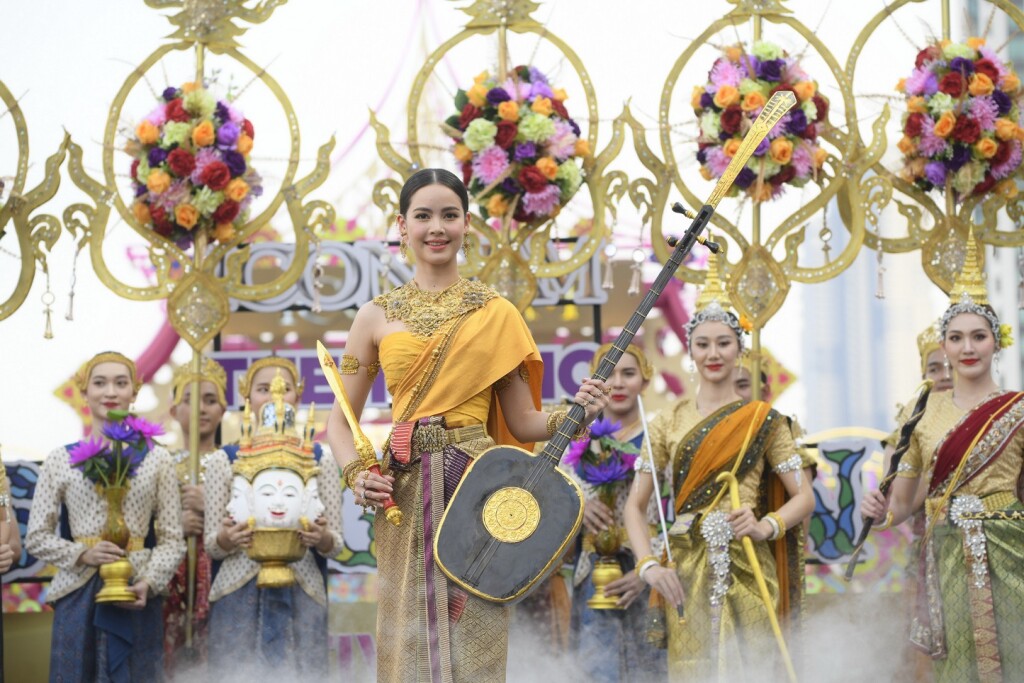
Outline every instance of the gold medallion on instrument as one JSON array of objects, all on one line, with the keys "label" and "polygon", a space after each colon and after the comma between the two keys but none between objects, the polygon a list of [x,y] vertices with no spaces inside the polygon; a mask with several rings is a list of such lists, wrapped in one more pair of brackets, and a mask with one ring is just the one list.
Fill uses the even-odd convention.
[{"label": "gold medallion on instrument", "polygon": [[530,537],[539,525],[541,514],[539,504],[532,494],[522,488],[514,487],[506,487],[494,492],[487,500],[483,509],[482,517],[485,528],[496,540],[507,543],[518,543]]}]

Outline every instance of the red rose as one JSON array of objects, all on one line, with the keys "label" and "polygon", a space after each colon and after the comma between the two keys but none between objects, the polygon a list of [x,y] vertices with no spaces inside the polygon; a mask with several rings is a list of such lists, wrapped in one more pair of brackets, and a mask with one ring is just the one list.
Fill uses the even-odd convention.
[{"label": "red rose", "polygon": [[974,61],[974,67],[976,72],[988,76],[993,83],[998,83],[999,79],[999,71],[995,64],[990,59],[985,58]]},{"label": "red rose", "polygon": [[980,136],[980,128],[976,120],[967,116],[962,116],[957,119],[951,134],[954,139],[969,144],[977,142]]},{"label": "red rose", "polygon": [[472,164],[469,162],[464,162],[462,166],[463,183],[468,186],[472,178]]},{"label": "red rose", "polygon": [[227,165],[222,162],[215,161],[206,165],[200,175],[200,183],[215,191],[219,191],[225,188],[231,179],[231,174]]},{"label": "red rose", "polygon": [[816,124],[812,123],[807,125],[802,133],[802,137],[806,139],[813,140],[817,137],[817,129]]},{"label": "red rose", "polygon": [[566,109],[564,105],[561,101],[552,99],[551,102],[554,112],[564,119],[568,119],[570,118]]},{"label": "red rose", "polygon": [[483,111],[470,103],[467,103],[462,110],[459,119],[459,128],[464,131],[472,121],[481,116],[482,112]]},{"label": "red rose", "polygon": [[796,93],[792,85],[788,83],[781,83],[774,88],[770,92],[769,99],[771,95],[773,95],[778,92],[783,92],[787,91],[792,92],[796,95]]},{"label": "red rose", "polygon": [[524,205],[524,202],[519,201],[521,202],[517,202],[513,217],[514,220],[521,223],[529,221],[529,216],[526,212]]},{"label": "red rose", "polygon": [[908,116],[904,126],[904,134],[909,137],[916,137],[921,134],[924,120],[924,115],[920,113],[913,113]]},{"label": "red rose", "polygon": [[925,62],[934,61],[941,58],[942,54],[941,50],[938,46],[930,45],[918,53],[915,63],[916,68],[921,68]]},{"label": "red rose", "polygon": [[744,116],[741,108],[737,105],[731,105],[724,110],[721,115],[721,129],[731,135],[737,133],[739,130]]},{"label": "red rose", "polygon": [[996,153],[992,158],[990,162],[992,166],[998,166],[1005,163],[1009,158],[1012,151],[1012,147],[1008,142],[1004,141],[999,143]]},{"label": "red rose", "polygon": [[499,147],[507,150],[514,144],[518,131],[518,127],[516,123],[504,120],[497,123],[497,132],[495,138],[495,144]]},{"label": "red rose", "polygon": [[178,122],[190,122],[191,116],[184,108],[182,99],[176,98],[166,104],[165,109],[166,118],[171,121]]},{"label": "red rose", "polygon": [[828,99],[819,94],[815,94],[812,98],[812,101],[815,106],[817,112],[815,122],[820,122],[825,120],[829,112],[829,107],[830,107]]},{"label": "red rose", "polygon": [[137,180],[137,171],[140,163],[140,159],[134,159],[131,165],[130,172],[130,176],[133,180]]},{"label": "red rose", "polygon": [[194,155],[179,147],[171,151],[167,158],[168,168],[177,176],[183,178],[187,177],[195,170],[195,160]]},{"label": "red rose", "polygon": [[224,223],[229,223],[235,220],[238,215],[241,206],[236,202],[232,200],[226,200],[213,212],[212,219],[215,224]]},{"label": "red rose", "polygon": [[244,133],[248,135],[252,139],[254,139],[254,130],[253,125],[248,119],[244,119],[242,125],[242,129]]},{"label": "red rose", "polygon": [[173,224],[167,220],[167,215],[166,210],[158,206],[153,206],[150,210],[151,219],[156,233],[168,238],[173,230]]},{"label": "red rose", "polygon": [[966,79],[958,72],[949,72],[941,79],[938,90],[955,98],[961,97],[966,87]]},{"label": "red rose", "polygon": [[997,182],[990,172],[986,172],[983,181],[977,184],[973,190],[973,194],[978,195],[985,194],[993,188]]},{"label": "red rose", "polygon": [[539,192],[544,190],[549,183],[547,177],[534,164],[521,169],[518,175],[518,180],[527,192]]},{"label": "red rose", "polygon": [[784,168],[769,179],[770,183],[777,186],[790,181],[795,177],[796,173],[795,169],[792,164],[787,164]]}]

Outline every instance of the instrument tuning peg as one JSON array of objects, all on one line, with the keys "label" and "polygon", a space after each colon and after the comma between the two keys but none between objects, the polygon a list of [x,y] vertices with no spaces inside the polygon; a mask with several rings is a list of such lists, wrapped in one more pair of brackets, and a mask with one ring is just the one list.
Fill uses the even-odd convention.
[{"label": "instrument tuning peg", "polygon": [[[721,246],[716,242],[709,240],[702,236],[698,236],[697,241],[709,249],[712,253],[719,254]],[[680,239],[674,236],[670,236],[665,239],[671,248],[675,248]]]},{"label": "instrument tuning peg", "polygon": [[692,219],[691,220],[696,218],[695,214],[686,208],[679,202],[675,202],[671,207],[673,212],[681,214],[688,218]]}]

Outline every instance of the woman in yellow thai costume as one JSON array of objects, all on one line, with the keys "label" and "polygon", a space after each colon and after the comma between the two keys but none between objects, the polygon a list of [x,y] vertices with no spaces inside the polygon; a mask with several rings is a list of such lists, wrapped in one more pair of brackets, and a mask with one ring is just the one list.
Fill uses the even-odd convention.
[{"label": "woman in yellow thai costume", "polygon": [[878,491],[868,492],[862,504],[863,516],[883,521],[882,528],[905,521],[923,504],[927,523],[922,541],[917,612],[911,628],[911,640],[932,657],[937,683],[1024,681],[1024,650],[1019,645],[1024,604],[1024,512],[1019,491],[1024,460],[1024,393],[1001,391],[992,375],[992,363],[999,351],[1013,343],[1007,326],[1002,326],[987,300],[984,276],[978,266],[976,245],[971,233],[963,270],[950,294],[951,304],[941,319],[942,346],[956,377],[953,391],[930,394],[922,417],[915,427],[906,453],[899,464],[888,504]]},{"label": "woman in yellow thai costume", "polygon": [[[654,487],[650,471],[639,473],[625,505],[626,526],[637,560],[638,574],[672,607],[684,605],[685,619],[680,621],[674,608],[657,615],[666,619],[669,679],[675,681],[783,680],[768,610],[761,598],[752,569],[739,539],[750,536],[782,628],[795,622],[803,589],[799,547],[803,532],[801,526],[813,510],[810,463],[797,453],[787,420],[763,401],[742,402],[735,393],[734,372],[743,344],[743,332],[718,275],[716,256],[711,256],[706,282],[697,303],[697,311],[687,325],[688,348],[699,375],[697,393],[666,408],[650,422],[645,441],[650,444],[658,473],[667,470],[672,484],[676,517],[668,536],[675,567],[663,566],[662,558],[651,555],[647,508]],[[717,474],[731,471],[738,481],[742,507],[732,510],[724,484],[716,483]]]},{"label": "woman in yellow thai costume", "polygon": [[[393,401],[394,427],[385,446],[385,475],[370,474],[356,457],[352,434],[338,405],[334,406],[328,425],[328,440],[359,503],[378,507],[391,496],[404,514],[401,526],[393,526],[378,514],[375,530],[379,572],[377,638],[378,680],[395,682],[504,681],[506,668],[508,607],[476,598],[449,584],[433,560],[433,535],[452,493],[470,461],[495,443],[530,447],[530,443],[550,438],[565,418],[565,411],[549,414],[539,411],[542,362],[533,338],[517,309],[487,286],[459,278],[457,256],[469,233],[468,192],[456,175],[440,169],[422,169],[411,176],[400,191],[398,221],[402,251],[415,254],[414,280],[362,306],[352,325],[340,366],[346,391],[358,416],[378,370],[382,366]],[[603,382],[586,379],[575,400],[585,406],[587,423],[607,404]]]}]

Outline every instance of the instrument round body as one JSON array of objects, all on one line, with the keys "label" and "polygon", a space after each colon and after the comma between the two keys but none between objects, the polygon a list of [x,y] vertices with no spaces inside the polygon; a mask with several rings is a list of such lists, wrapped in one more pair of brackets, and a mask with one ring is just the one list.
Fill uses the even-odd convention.
[{"label": "instrument round body", "polygon": [[434,539],[435,557],[440,568],[453,582],[473,595],[495,602],[512,603],[525,597],[545,576],[558,567],[567,548],[579,531],[583,514],[583,494],[578,484],[546,458],[512,446],[499,446],[487,450],[468,466],[445,511]]}]

